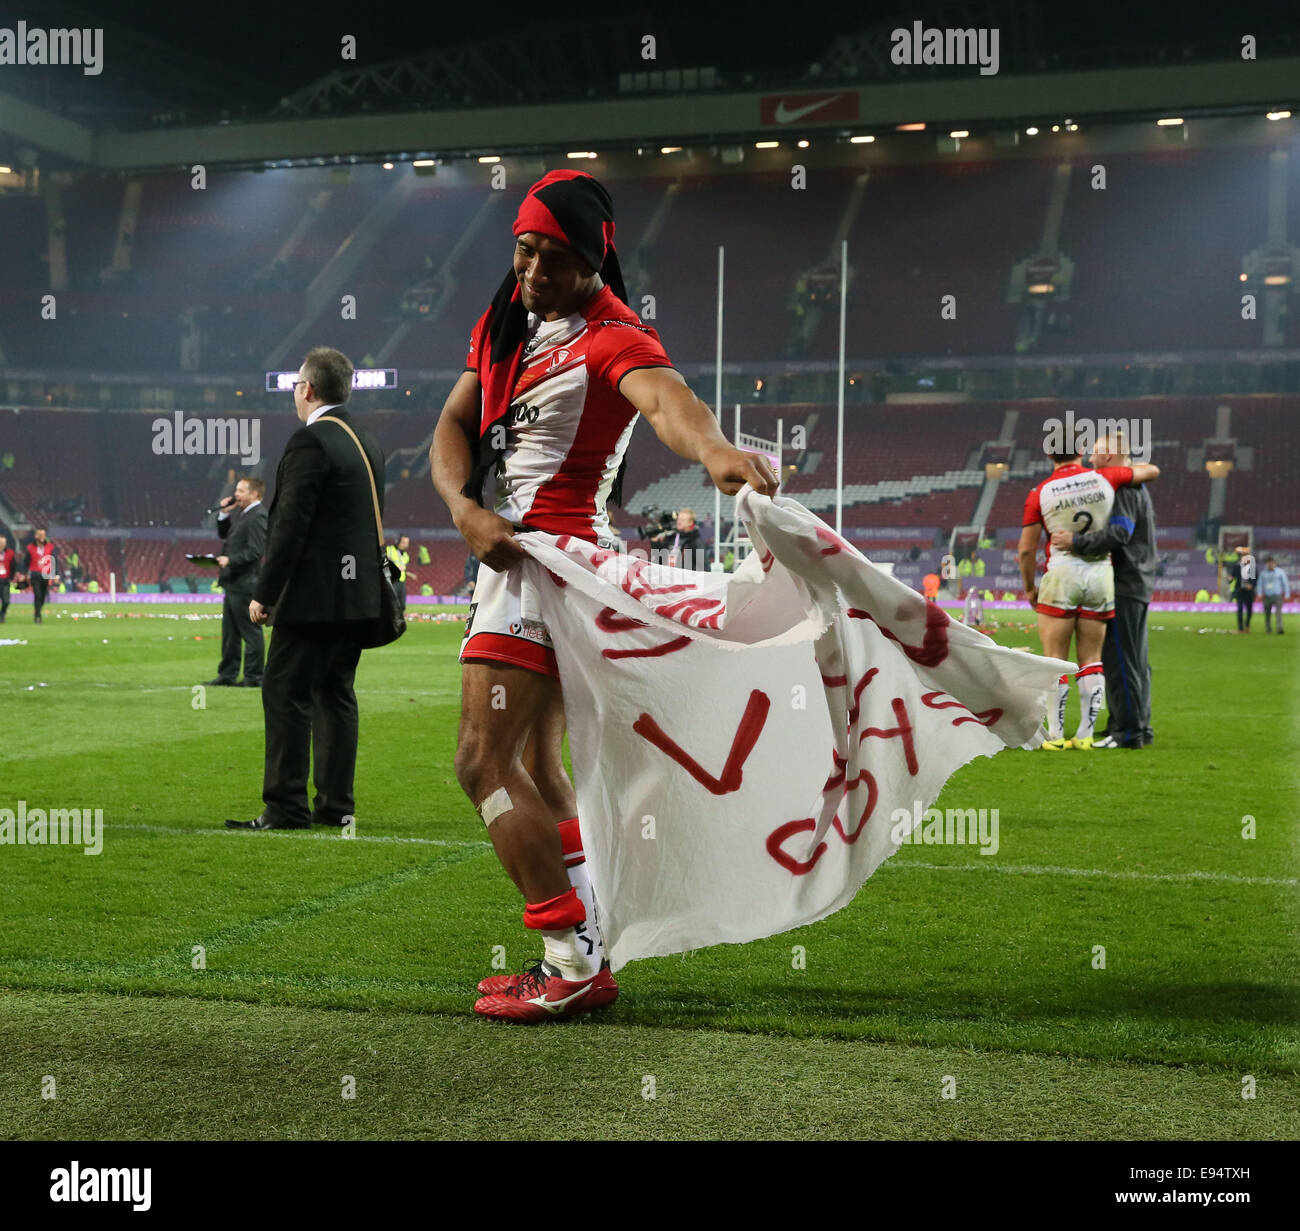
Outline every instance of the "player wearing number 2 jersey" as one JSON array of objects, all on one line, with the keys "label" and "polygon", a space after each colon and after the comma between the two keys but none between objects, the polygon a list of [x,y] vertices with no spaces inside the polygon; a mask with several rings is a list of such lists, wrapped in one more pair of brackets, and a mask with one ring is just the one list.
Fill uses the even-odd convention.
[{"label": "player wearing number 2 jersey", "polygon": [[[1019,560],[1027,598],[1036,611],[1044,654],[1069,660],[1071,637],[1075,640],[1079,670],[1075,677],[1080,692],[1081,720],[1073,741],[1064,739],[1064,713],[1069,690],[1069,676],[1059,678],[1055,702],[1048,714],[1048,734],[1043,749],[1092,748],[1092,731],[1105,690],[1101,655],[1105,622],[1114,615],[1114,579],[1109,554],[1087,558],[1067,548],[1052,549],[1049,536],[1058,531],[1081,533],[1107,525],[1116,487],[1153,480],[1160,472],[1151,464],[1086,469],[1080,464],[1081,451],[1065,454],[1049,454],[1055,464],[1050,476],[1031,490],[1025,503]],[[1044,529],[1048,534],[1047,569],[1040,584],[1035,585],[1036,551]]]},{"label": "player wearing number 2 jersey", "polygon": [[[474,329],[467,363],[438,420],[430,453],[433,482],[473,554],[482,561],[462,653],[462,713],[455,767],[458,780],[484,822],[496,853],[525,899],[524,925],[541,933],[545,956],[520,975],[493,976],[480,983],[475,1011],[490,1018],[529,1023],[585,1012],[611,1002],[619,992],[601,952],[596,906],[583,859],[576,796],[563,764],[564,712],[552,642],[518,566],[527,558],[513,535],[527,530],[569,534],[598,543],[608,530],[605,500],[618,498],[623,456],[638,413],[645,416],[660,439],[686,460],[701,462],[718,488],[731,495],[747,484],[770,497],[778,481],[767,460],[729,445],[711,413],[673,368],[656,335],[629,308],[616,253],[612,201],[604,187],[582,171],[554,171],[529,188],[512,227],[516,240],[513,266]],[[582,831],[603,819],[583,815]]]}]

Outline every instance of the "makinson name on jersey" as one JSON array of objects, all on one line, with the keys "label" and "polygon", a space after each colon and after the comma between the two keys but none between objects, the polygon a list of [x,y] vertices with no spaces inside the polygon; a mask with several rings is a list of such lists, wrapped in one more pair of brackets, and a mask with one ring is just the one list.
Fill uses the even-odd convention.
[{"label": "makinson name on jersey", "polygon": [[[1074,463],[1056,468],[1050,476],[1031,490],[1025,502],[1023,525],[1043,524],[1049,537],[1053,532],[1084,533],[1104,527],[1109,520],[1116,488],[1132,482],[1133,473],[1131,467],[1121,466],[1090,469]],[[1053,556],[1063,560],[1091,560],[1106,559],[1107,555],[1083,557],[1066,548],[1053,549],[1049,542],[1046,549],[1049,566]]]}]

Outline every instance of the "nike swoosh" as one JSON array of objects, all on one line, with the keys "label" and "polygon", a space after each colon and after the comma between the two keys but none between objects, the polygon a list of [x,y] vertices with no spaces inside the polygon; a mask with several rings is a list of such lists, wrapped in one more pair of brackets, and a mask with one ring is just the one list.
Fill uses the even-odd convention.
[{"label": "nike swoosh", "polygon": [[774,114],[774,121],[779,124],[786,124],[791,123],[808,115],[815,111],[824,107],[834,100],[829,98],[791,111],[786,109],[784,99],[779,103]]},{"label": "nike swoosh", "polygon": [[557,1014],[566,1006],[580,997],[586,995],[591,989],[590,983],[568,997],[553,1002],[544,997],[532,998],[527,1002],[539,1005],[552,1014]]}]

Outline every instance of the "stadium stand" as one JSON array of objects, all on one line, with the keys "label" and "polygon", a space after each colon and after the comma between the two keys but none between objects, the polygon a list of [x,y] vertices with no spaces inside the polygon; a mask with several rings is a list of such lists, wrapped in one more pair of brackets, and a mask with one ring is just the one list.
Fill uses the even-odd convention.
[{"label": "stadium stand", "polygon": [[1051,344],[1068,351],[1121,351],[1135,348],[1217,348],[1260,345],[1259,322],[1241,320],[1238,282],[1244,255],[1262,242],[1265,226],[1267,149],[1239,150],[1175,150],[1118,156],[1107,160],[1107,188],[1103,191],[1092,189],[1087,167],[1075,166],[1062,224],[1061,247],[1077,262],[1073,292],[1066,308],[1071,322]]},{"label": "stadium stand", "polygon": [[[86,173],[64,187],[60,196],[69,272],[58,328],[47,328],[22,292],[49,288],[49,227],[40,197],[0,197],[0,222],[11,239],[0,339],[11,361],[55,367],[73,361],[117,370],[179,368],[189,312],[197,317],[203,367],[213,370],[251,369],[301,321],[306,288],[341,253],[365,251],[346,288],[357,297],[357,319],[342,320],[336,297],[318,306],[307,332],[353,350],[405,365],[454,370],[462,363],[467,335],[509,264],[509,193],[425,179],[406,188],[385,226],[375,208],[403,184],[397,176],[362,166],[305,176],[289,171],[215,173],[201,193],[179,172],[123,178]],[[655,323],[679,363],[707,362],[713,357],[716,247],[728,248],[726,346],[732,360],[835,357],[838,337],[835,311],[821,313],[805,353],[797,336],[800,279],[832,258],[836,230],[845,226],[851,249],[849,357],[1000,354],[1014,350],[1022,306],[1008,301],[1012,269],[1040,248],[1058,161],[1024,157],[1010,160],[878,164],[865,171],[851,167],[811,167],[805,189],[793,190],[788,172],[632,177],[612,181],[619,213],[618,241],[636,307],[642,294],[655,295]],[[1087,159],[1073,162],[1057,242],[1075,273],[1037,347],[1072,352],[1260,345],[1259,321],[1242,321],[1236,294],[1244,256],[1265,244],[1268,148],[1152,149],[1108,157],[1106,190],[1094,189]],[[401,334],[403,296],[421,284],[441,306],[434,327],[416,311]],[[130,234],[127,268],[112,269],[119,224]],[[1290,159],[1289,204],[1294,234],[1299,159]],[[944,295],[956,296],[956,319],[939,314]],[[449,283],[440,276],[454,251]]]},{"label": "stadium stand", "polygon": [[[1153,490],[1163,550],[1189,549],[1210,512],[1211,482],[1201,461],[1220,413],[1227,413],[1234,459],[1220,522],[1300,527],[1300,496],[1292,477],[1300,460],[1300,398],[1258,395],[1249,397],[891,404],[847,408],[844,524],[859,542],[895,546],[897,540],[871,531],[917,530],[926,546],[973,519],[985,478],[981,459],[986,453],[1011,457],[1011,470],[999,485],[985,524],[997,528],[1004,546],[1016,538],[1026,493],[1048,470],[1040,452],[1046,423],[1070,410],[1097,420],[1148,420],[1162,479]],[[236,455],[188,457],[154,454],[155,423],[171,412],[118,412],[0,408],[0,455],[12,453],[14,468],[0,471],[0,496],[23,520],[65,527],[108,525],[121,531],[120,538],[84,539],[83,562],[106,585],[109,566],[141,584],[188,574],[182,553],[211,548],[206,510],[237,474],[249,471]],[[458,583],[465,556],[445,507],[433,492],[424,455],[435,418],[427,411],[364,410],[390,461],[385,520],[389,528],[440,532],[426,542],[434,556],[431,575]],[[834,503],[835,407],[816,404],[746,407],[741,422],[746,432],[775,437],[777,419],[782,420],[787,462],[804,468],[788,476],[785,491],[828,514]],[[630,451],[628,491],[619,525],[631,535],[649,508],[693,507],[706,526],[712,519],[712,487],[699,467],[676,457],[642,424]],[[261,415],[260,470],[271,484],[277,459],[298,421],[284,410]],[[132,528],[174,528],[175,541],[132,540]],[[995,447],[1007,411],[1017,412],[1011,446]],[[806,449],[788,446],[796,427],[804,430]],[[1196,552],[1172,566],[1196,568]],[[1268,545],[1286,547],[1290,540],[1283,534]],[[121,541],[122,555],[115,559],[110,545]]]}]

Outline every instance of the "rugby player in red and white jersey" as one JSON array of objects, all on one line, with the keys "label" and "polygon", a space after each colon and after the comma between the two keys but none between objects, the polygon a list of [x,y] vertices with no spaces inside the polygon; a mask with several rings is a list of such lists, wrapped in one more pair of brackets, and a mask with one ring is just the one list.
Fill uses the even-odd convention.
[{"label": "rugby player in red and white jersey", "polygon": [[[1114,576],[1109,554],[1083,558],[1067,548],[1052,548],[1051,535],[1058,531],[1084,532],[1108,524],[1116,488],[1132,483],[1148,482],[1159,476],[1159,468],[1149,463],[1088,469],[1081,465],[1081,451],[1054,453],[1048,450],[1055,467],[1049,477],[1032,489],[1025,502],[1018,556],[1026,598],[1036,611],[1043,652],[1047,656],[1070,660],[1071,637],[1075,638],[1081,712],[1079,729],[1072,741],[1064,738],[1064,719],[1069,690],[1069,675],[1059,677],[1055,702],[1048,714],[1048,734],[1041,747],[1046,750],[1091,749],[1095,722],[1104,696],[1104,678],[1101,656],[1106,622],[1114,617]],[[1046,571],[1040,584],[1035,585],[1036,552],[1044,529],[1047,534]]]},{"label": "rugby player in red and white jersey", "polygon": [[43,622],[42,610],[48,596],[50,585],[56,579],[54,548],[47,540],[46,527],[37,527],[32,541],[26,548],[28,559],[27,575],[31,586],[33,597],[34,623],[39,624]]},{"label": "rugby player in red and white jersey", "polygon": [[[628,308],[615,246],[612,203],[606,189],[585,172],[552,171],[528,190],[514,222],[514,265],[474,329],[465,370],[445,403],[429,450],[433,482],[480,566],[462,650],[462,713],[455,764],[458,781],[479,812],[501,863],[524,897],[524,925],[541,933],[545,955],[520,974],[483,979],[474,1011],[491,1018],[533,1023],[592,1010],[615,999],[618,988],[603,957],[596,910],[583,858],[575,792],[562,763],[564,711],[554,649],[520,565],[526,557],[514,534],[534,529],[599,542],[608,532],[606,500],[617,497],[623,460],[637,415],[644,415],[661,440],[683,458],[702,463],[719,489],[732,495],[746,484],[767,495],[775,494],[779,480],[764,457],[736,449],[724,438],[712,413],[675,371],[656,334]],[[582,816],[581,829],[601,824],[600,816]]]},{"label": "rugby player in red and white jersey", "polygon": [[0,624],[5,622],[10,602],[10,587],[14,577],[14,566],[15,554],[13,549],[9,548],[6,536],[0,534]]}]

